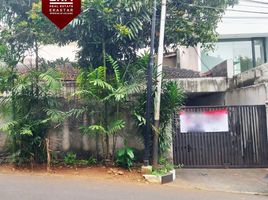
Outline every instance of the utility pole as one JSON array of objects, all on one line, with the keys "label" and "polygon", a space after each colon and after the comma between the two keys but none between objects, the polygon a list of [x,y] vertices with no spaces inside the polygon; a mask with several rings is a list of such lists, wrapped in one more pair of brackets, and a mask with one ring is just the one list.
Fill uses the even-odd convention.
[{"label": "utility pole", "polygon": [[165,27],[166,15],[166,8],[167,0],[162,0],[161,9],[160,31],[159,40],[158,54],[157,63],[157,90],[155,96],[154,104],[155,108],[154,117],[154,124],[155,128],[153,138],[153,166],[156,167],[158,166],[158,154],[159,148],[158,150],[159,142],[159,131],[158,133],[160,122],[160,109],[161,101],[162,81],[162,74],[163,64],[164,44]]},{"label": "utility pole", "polygon": [[150,55],[150,61],[148,66],[147,77],[147,93],[146,112],[146,124],[145,143],[144,163],[144,166],[149,166],[150,151],[151,129],[151,122],[152,102],[153,104],[152,95],[153,75],[154,57],[155,52],[154,50],[155,42],[156,22],[156,0],[154,0],[153,3],[153,12],[152,17],[151,32],[151,36]]}]

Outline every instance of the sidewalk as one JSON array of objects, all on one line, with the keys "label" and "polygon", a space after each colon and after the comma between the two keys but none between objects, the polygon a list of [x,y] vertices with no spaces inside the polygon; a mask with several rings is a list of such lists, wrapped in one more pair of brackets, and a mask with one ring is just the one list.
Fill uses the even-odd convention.
[{"label": "sidewalk", "polygon": [[192,188],[204,190],[215,191],[219,191],[239,193],[254,194],[264,195],[268,195],[268,169],[180,169],[176,171],[176,178],[175,182],[174,182],[169,185],[184,188]]}]

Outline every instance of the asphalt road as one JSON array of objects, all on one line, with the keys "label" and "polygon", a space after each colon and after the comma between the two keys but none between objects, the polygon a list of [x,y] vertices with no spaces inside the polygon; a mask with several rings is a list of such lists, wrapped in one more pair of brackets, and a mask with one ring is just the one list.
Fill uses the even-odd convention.
[{"label": "asphalt road", "polygon": [[142,184],[117,182],[114,181],[98,179],[99,180],[85,178],[73,177],[40,176],[30,175],[4,174],[0,174],[0,200],[140,200],[208,200],[267,200],[268,196],[263,196],[247,195],[227,193],[211,192],[196,190],[185,190],[170,186],[151,185],[140,183]]}]

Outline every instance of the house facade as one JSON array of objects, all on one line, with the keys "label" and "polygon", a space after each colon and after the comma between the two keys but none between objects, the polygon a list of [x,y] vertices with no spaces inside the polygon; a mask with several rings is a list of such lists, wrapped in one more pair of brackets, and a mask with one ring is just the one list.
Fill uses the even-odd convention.
[{"label": "house facade", "polygon": [[255,33],[251,34],[238,34],[222,35],[219,41],[215,45],[214,50],[207,51],[205,50],[201,50],[201,57],[198,59],[201,59],[201,71],[205,72],[211,69],[226,60],[233,60],[234,66],[234,74],[238,74],[261,65],[267,62],[267,53],[268,47],[267,49],[268,39],[268,33],[260,34]]},{"label": "house facade", "polygon": [[170,53],[166,56],[165,60],[164,65],[169,66],[178,67],[184,69],[189,69],[194,71],[198,71],[204,73],[208,71],[227,60],[232,60],[234,67],[234,75],[238,74],[251,69],[259,66],[267,62],[268,54],[268,32],[266,33],[237,34],[221,35],[219,41],[215,43],[213,49],[203,49],[199,46],[186,48],[187,47],[179,47],[174,53]]},{"label": "house facade", "polygon": [[[184,163],[185,167],[268,167],[268,116],[268,65],[267,61],[268,55],[268,31],[264,22],[265,18],[258,16],[244,16],[240,17],[236,16],[231,16],[227,24],[221,24],[219,30],[220,35],[219,40],[214,46],[213,50],[202,49],[200,46],[188,48],[184,47],[178,47],[175,58],[177,65],[175,66],[180,70],[189,70],[193,73],[199,73],[199,76],[191,77],[181,77],[171,79],[178,82],[184,89],[187,96],[185,106],[181,111],[176,113],[173,122],[173,156],[175,164]],[[221,119],[215,129],[214,121]],[[167,67],[169,63],[163,63]],[[182,120],[187,117],[188,121]]]}]

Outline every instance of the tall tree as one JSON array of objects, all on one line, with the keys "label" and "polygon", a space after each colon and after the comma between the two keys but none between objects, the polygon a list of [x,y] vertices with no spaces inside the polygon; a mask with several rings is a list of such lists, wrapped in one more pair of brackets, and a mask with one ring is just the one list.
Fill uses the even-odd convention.
[{"label": "tall tree", "polygon": [[[60,88],[60,76],[54,71],[49,70],[43,73],[40,68],[39,45],[44,44],[55,43],[57,35],[61,34],[41,13],[41,2],[36,0],[26,0],[18,1],[12,0],[8,1],[4,0],[0,0],[1,5],[0,10],[0,62],[4,62],[0,72],[1,79],[0,82],[0,89],[8,94],[8,96],[0,99],[1,108],[9,108],[5,111],[13,118],[10,122],[1,127],[1,129],[9,132],[13,140],[13,152],[17,162],[44,161],[43,153],[44,147],[44,138],[46,134],[46,130],[50,121],[50,117],[53,113],[47,110],[57,108],[57,102],[55,97]],[[18,63],[22,63],[29,50],[35,54],[35,65],[33,70],[31,66],[26,66],[30,70],[25,74],[20,74],[17,69]]]},{"label": "tall tree", "polygon": [[165,40],[165,45],[176,45],[195,46],[199,44],[206,46],[216,41],[218,35],[216,31],[219,22],[227,7],[233,5],[239,1],[237,0],[174,0],[169,0],[167,3],[166,35]]},{"label": "tall tree", "polygon": [[[63,31],[61,31],[54,25],[42,14],[41,9],[41,0],[23,0],[19,1],[13,0],[0,0],[1,7],[0,8],[0,44],[5,45],[7,49],[5,56],[8,56],[4,60],[7,64],[12,61],[22,61],[25,55],[26,51],[32,51],[35,53],[36,61],[36,67],[38,67],[38,61],[39,55],[38,50],[40,45],[53,44],[57,43],[61,44],[71,40],[73,37],[71,33],[73,28],[68,27]],[[12,54],[13,59],[6,54]]]},{"label": "tall tree", "polygon": [[[98,66],[105,64],[104,54],[110,55],[118,60],[127,60],[135,58],[139,49],[149,45],[150,29],[151,1],[147,0],[143,1],[139,0],[134,1],[128,0],[85,0],[83,6],[83,13],[74,21],[73,26],[78,34],[76,34],[79,47],[81,48],[78,55],[81,66],[86,67],[90,65]],[[179,45],[193,46],[200,43],[204,45],[216,41],[217,37],[216,28],[219,21],[227,6],[235,4],[236,0],[173,0],[168,1],[165,46],[181,44]],[[158,2],[158,16],[160,16],[160,2]]]},{"label": "tall tree", "polygon": [[145,24],[149,22],[149,14],[148,10],[149,0],[138,0],[134,1],[130,0],[85,0],[83,6],[83,12],[78,19],[78,20],[73,23],[74,27],[79,34],[77,34],[77,38],[78,44],[81,49],[78,55],[81,66],[86,67],[90,65],[97,66],[106,66],[106,54],[107,54],[119,60],[126,60],[136,56],[136,51],[143,46],[149,36],[143,33],[146,28]]}]

